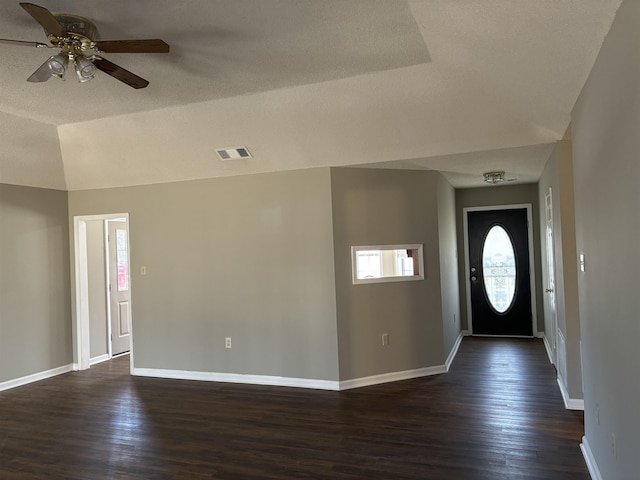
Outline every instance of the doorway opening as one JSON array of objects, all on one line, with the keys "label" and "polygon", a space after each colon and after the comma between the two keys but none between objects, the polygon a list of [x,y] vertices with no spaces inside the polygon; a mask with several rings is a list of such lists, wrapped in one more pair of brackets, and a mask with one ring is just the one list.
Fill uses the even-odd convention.
[{"label": "doorway opening", "polygon": [[465,269],[467,281],[466,298],[470,332],[474,335],[525,337],[537,336],[537,325],[531,203],[514,205],[471,207],[463,208],[465,260]]},{"label": "doorway opening", "polygon": [[130,353],[130,371],[133,371],[133,357],[131,319],[131,287],[129,239],[129,215],[125,213],[81,216],[74,217],[75,275],[75,316],[73,324],[74,348],[74,367],[79,370],[87,369],[93,364],[106,360],[120,354]]}]

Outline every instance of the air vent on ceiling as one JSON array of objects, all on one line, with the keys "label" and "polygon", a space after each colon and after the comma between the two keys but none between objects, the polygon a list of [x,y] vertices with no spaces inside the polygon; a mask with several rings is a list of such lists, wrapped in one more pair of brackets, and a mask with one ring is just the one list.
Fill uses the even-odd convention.
[{"label": "air vent on ceiling", "polygon": [[252,158],[252,156],[246,147],[237,147],[233,148],[229,148],[216,150],[217,153],[221,160],[230,160],[244,158]]}]

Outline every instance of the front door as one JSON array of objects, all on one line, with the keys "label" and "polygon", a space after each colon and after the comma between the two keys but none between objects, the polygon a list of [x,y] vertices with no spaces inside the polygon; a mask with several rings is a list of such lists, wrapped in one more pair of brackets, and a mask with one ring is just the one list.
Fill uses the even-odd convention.
[{"label": "front door", "polygon": [[110,315],[112,355],[117,355],[130,350],[130,300],[128,236],[127,223],[116,221],[108,221],[109,276]]},{"label": "front door", "polygon": [[473,334],[520,336],[533,336],[528,233],[528,217],[526,208],[514,208],[503,210],[467,211],[469,262],[469,278],[471,309],[471,321]]}]

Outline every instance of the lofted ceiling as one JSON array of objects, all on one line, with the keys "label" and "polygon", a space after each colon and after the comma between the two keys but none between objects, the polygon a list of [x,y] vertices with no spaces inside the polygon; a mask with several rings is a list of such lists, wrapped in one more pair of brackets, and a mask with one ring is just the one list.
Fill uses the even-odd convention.
[{"label": "lofted ceiling", "polygon": [[[105,54],[106,58],[151,81],[147,89],[135,90],[99,71],[94,80],[80,85],[73,78],[29,84],[26,79],[54,50],[0,44],[0,182],[66,190],[114,187],[325,166],[358,166],[439,170],[458,188],[482,185],[482,171],[501,169],[516,183],[536,182],[556,143],[569,127],[571,111],[622,0],[189,0],[94,0],[32,0],[52,11],[82,15],[97,24],[101,39],[161,38],[172,46],[169,54]],[[0,2],[0,38],[46,42],[44,31],[15,1]],[[216,156],[216,148],[247,146],[254,158],[223,162]]]}]

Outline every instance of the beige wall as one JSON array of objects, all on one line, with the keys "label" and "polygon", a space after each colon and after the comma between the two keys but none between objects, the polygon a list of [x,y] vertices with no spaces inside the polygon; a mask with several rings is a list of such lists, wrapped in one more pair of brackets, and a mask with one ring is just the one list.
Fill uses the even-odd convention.
[{"label": "beige wall", "polygon": [[[129,213],[132,268],[132,296],[135,367],[144,368],[264,375],[330,380],[342,380],[442,365],[459,332],[455,263],[454,189],[436,172],[384,171],[346,168],[311,170],[93,191],[57,192],[65,239],[55,246],[64,250],[61,262],[67,275],[61,297],[67,309],[75,303],[74,279],[69,280],[68,232],[72,233],[74,216]],[[351,284],[350,245],[370,242],[383,244],[424,243],[426,280],[362,286],[356,291]],[[107,352],[106,335],[102,221],[87,221],[92,358]],[[41,195],[44,190],[3,186],[3,192],[22,191],[25,202],[55,205]],[[49,340],[64,331],[68,337],[61,351],[71,356],[70,318],[61,330],[38,329],[37,337]],[[21,210],[8,222],[36,235],[38,228]],[[389,333],[391,344],[381,353],[380,333]],[[232,337],[233,349],[224,350],[224,337]],[[17,242],[12,233],[2,237],[8,242]],[[147,268],[147,276],[140,275],[140,266]],[[15,378],[19,375],[8,372],[6,378]]]},{"label": "beige wall", "polygon": [[[268,375],[325,380],[338,380],[338,362],[329,168],[112,189],[69,192],[69,217],[94,214],[129,213],[132,278],[132,320],[135,367],[225,373]],[[232,337],[232,350],[224,349],[224,337]],[[140,266],[146,266],[147,276],[140,276]]]},{"label": "beige wall", "polygon": [[438,177],[438,229],[439,235],[441,290],[444,351],[446,356],[451,351],[461,331],[461,322],[460,313],[457,240],[455,191],[443,176]]},{"label": "beige wall", "polygon": [[0,382],[15,379],[66,365],[72,364],[71,322],[67,206],[67,192],[60,191],[0,184]]},{"label": "beige wall", "polygon": [[[428,171],[400,171],[352,168],[331,168],[331,177],[336,296],[341,380],[358,378],[443,364],[446,357],[443,346],[442,309],[438,222],[438,189],[440,174]],[[391,245],[396,244],[424,244],[425,280],[416,281],[352,285],[350,247],[360,245]],[[383,347],[380,338],[383,333],[389,333],[389,345]]]},{"label": "beige wall", "polygon": [[[470,207],[507,205],[512,204],[523,204],[530,203],[532,207],[532,219],[539,219],[538,195],[537,184],[521,184],[519,185],[504,185],[456,190],[456,221],[459,234],[457,240],[458,244],[460,291],[460,303],[462,328],[469,330],[467,308],[466,309],[467,280],[465,272],[463,216],[463,208]],[[544,325],[541,280],[541,261],[539,240],[539,222],[533,221],[533,243],[534,263],[533,268],[535,273],[536,305],[538,331],[544,331]]]},{"label": "beige wall", "polygon": [[107,301],[106,288],[104,225],[104,220],[87,220],[86,224],[87,246],[87,258],[89,309],[90,351],[90,357],[94,358],[108,353]]},{"label": "beige wall", "polygon": [[[555,266],[555,286],[557,325],[565,339],[566,345],[566,359],[567,375],[563,380],[571,399],[583,399],[580,348],[580,327],[578,311],[577,264],[575,229],[575,219],[571,141],[565,140],[558,143],[545,167],[538,184],[540,211],[540,235],[539,239],[541,247],[542,287],[546,288],[548,283],[546,232],[545,196],[550,186],[552,190],[554,250]],[[551,319],[545,316],[545,335],[552,346],[557,337],[553,329]],[[549,295],[543,294],[544,312],[548,311]]]},{"label": "beige wall", "polygon": [[[640,400],[640,297],[638,291],[640,220],[640,137],[639,133],[640,119],[640,3],[636,0],[624,0],[573,111],[572,126],[577,251],[585,253],[585,272],[578,272],[578,279],[584,377],[585,429],[586,438],[603,479],[636,480],[640,471],[640,416],[637,411]],[[616,455],[612,455],[611,436],[615,435]],[[599,413],[596,423],[596,409]]]}]

